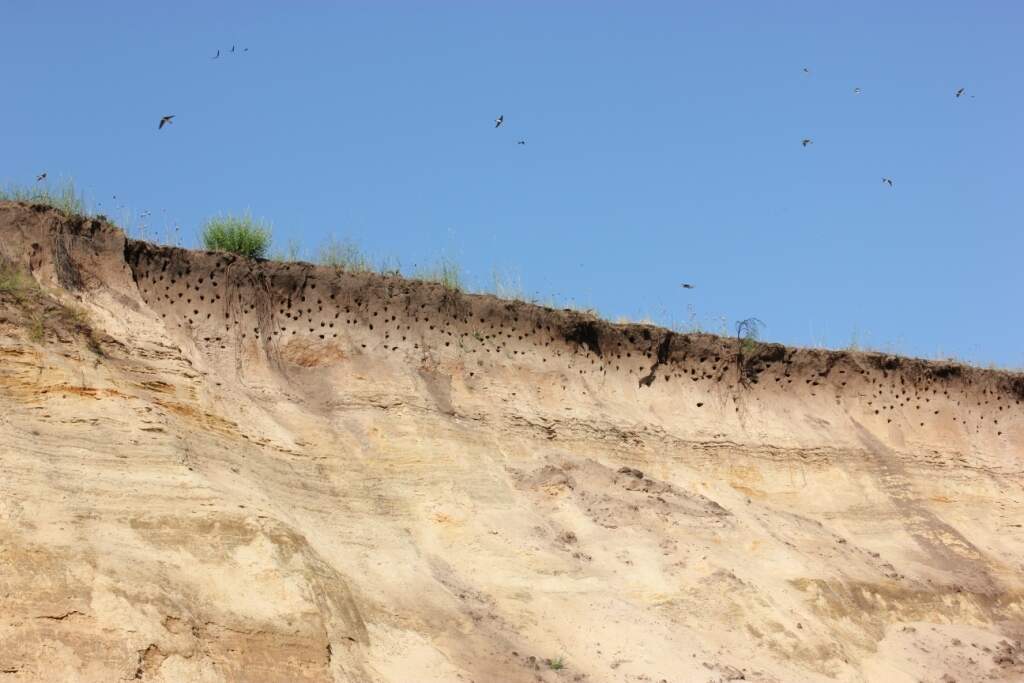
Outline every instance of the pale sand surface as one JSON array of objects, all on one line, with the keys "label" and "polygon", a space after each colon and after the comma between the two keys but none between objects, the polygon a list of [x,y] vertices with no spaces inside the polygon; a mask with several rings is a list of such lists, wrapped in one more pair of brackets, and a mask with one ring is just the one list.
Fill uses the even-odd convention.
[{"label": "pale sand surface", "polygon": [[0,203],[0,256],[30,271],[47,296],[86,310],[96,342],[59,328],[33,340],[22,303],[0,293],[0,681],[624,681],[1024,681],[1024,527],[1024,380],[1012,374],[903,359],[763,346],[739,363],[733,341],[594,322],[580,314],[453,294],[437,286],[336,273],[310,266],[253,263],[132,243],[104,224],[74,226],[54,213]]}]

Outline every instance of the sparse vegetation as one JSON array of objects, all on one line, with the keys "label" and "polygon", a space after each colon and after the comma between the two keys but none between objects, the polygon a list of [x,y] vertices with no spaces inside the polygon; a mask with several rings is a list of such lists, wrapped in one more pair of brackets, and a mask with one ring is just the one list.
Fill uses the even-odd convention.
[{"label": "sparse vegetation", "polygon": [[99,355],[104,355],[90,323],[89,315],[85,309],[73,304],[64,302],[42,288],[32,276],[20,270],[10,262],[0,260],[0,306],[5,305],[19,313],[20,325],[25,331],[29,340],[35,343],[42,343],[51,332],[58,333],[62,332],[84,338],[89,348]]},{"label": "sparse vegetation", "polygon": [[858,352],[866,350],[866,347],[861,343],[858,331],[855,329],[851,334],[850,344],[846,348],[847,351]]},{"label": "sparse vegetation", "polygon": [[766,325],[760,319],[751,317],[737,322],[736,327],[736,336],[739,343],[740,351],[742,355],[751,355],[757,348],[760,337],[760,329]]},{"label": "sparse vegetation", "polygon": [[500,298],[523,300],[527,299],[522,283],[521,279],[518,275],[507,272],[502,272],[496,268],[492,270],[492,290],[494,295]]},{"label": "sparse vegetation", "polygon": [[302,260],[303,249],[300,242],[294,239],[290,239],[284,248],[275,249],[268,257],[270,260],[282,262],[297,262]]},{"label": "sparse vegetation", "polygon": [[56,312],[56,315],[64,326],[74,328],[88,328],[90,325],[90,318],[88,312],[84,309],[78,306],[71,304],[61,304]]},{"label": "sparse vegetation", "polygon": [[21,272],[11,264],[0,261],[0,294],[6,294],[13,295],[16,299],[20,299],[25,292],[35,287],[36,284],[34,280]]},{"label": "sparse vegetation", "polygon": [[418,269],[414,275],[415,278],[432,282],[436,282],[454,291],[460,291],[464,290],[462,278],[462,270],[460,265],[452,259],[445,257],[440,259],[436,265],[429,267]]},{"label": "sparse vegetation", "polygon": [[549,659],[545,660],[548,667],[553,670],[560,670],[565,668],[565,664],[562,657],[559,657],[555,659]]},{"label": "sparse vegetation", "polygon": [[271,243],[271,229],[268,223],[254,219],[248,213],[240,216],[227,215],[215,217],[207,221],[202,230],[202,241],[205,248],[212,251],[225,251],[252,258],[264,258]]},{"label": "sparse vegetation", "polygon": [[85,201],[81,194],[77,191],[73,181],[69,180],[55,187],[43,184],[29,188],[16,186],[11,186],[0,189],[0,200],[13,201],[19,201],[51,207],[72,215],[87,215]]},{"label": "sparse vegetation", "polygon": [[685,322],[677,320],[674,316],[670,317],[666,326],[674,332],[681,334],[699,333],[703,332],[703,328],[698,316],[695,307],[691,304],[687,304],[687,318]]},{"label": "sparse vegetation", "polygon": [[329,237],[319,248],[316,261],[320,265],[337,268],[352,272],[371,272],[375,270],[370,261],[358,246],[354,243],[346,240],[342,241],[337,240],[333,237]]},{"label": "sparse vegetation", "polygon": [[395,258],[385,257],[380,263],[376,271],[381,275],[402,277],[402,269],[400,261]]},{"label": "sparse vegetation", "polygon": [[46,338],[48,333],[53,332],[58,334],[62,331],[84,339],[88,347],[96,354],[102,356],[104,353],[92,327],[88,313],[84,309],[72,304],[67,304],[53,298],[40,290],[36,290],[38,295],[31,300],[23,300],[25,314],[24,325],[29,339],[36,343],[42,343]]},{"label": "sparse vegetation", "polygon": [[29,339],[35,343],[39,343],[43,341],[45,337],[46,327],[46,323],[45,316],[40,312],[29,317],[26,325],[26,329]]},{"label": "sparse vegetation", "polygon": [[[411,274],[404,272],[397,259],[385,259],[376,264],[355,242],[328,237],[317,250],[312,260],[321,265],[352,272],[408,277],[441,284],[449,290],[491,293],[501,298],[522,301],[549,308],[573,310],[597,317],[605,317],[599,310],[578,304],[575,300],[561,301],[552,296],[541,297],[537,294],[526,294],[519,275],[494,269],[489,287],[470,289],[465,281],[462,265],[450,257],[443,257],[433,265],[414,269]],[[205,248],[259,258],[267,258],[272,234],[270,223],[252,218],[248,213],[240,216],[227,214],[209,219],[202,229],[201,238]],[[12,185],[0,189],[0,201],[19,201],[51,207],[71,215],[90,216],[84,197],[71,180],[53,185],[42,183],[28,187]],[[689,304],[685,321],[663,314],[656,321],[649,315],[639,322],[643,324],[663,324],[679,334],[706,333],[730,337],[729,322],[724,316],[706,324],[698,317],[693,306]],[[39,289],[35,279],[0,261],[0,293],[23,299],[32,288]],[[756,317],[735,322],[734,328],[740,357],[749,357],[757,353],[764,323]],[[901,354],[901,343],[871,344],[855,329],[845,350],[852,352]],[[147,211],[138,217],[138,238],[156,237],[163,243],[182,245],[178,225],[166,224],[162,240],[160,233],[149,235],[142,219],[151,215]],[[301,260],[305,254],[300,242],[293,239],[282,249],[275,250],[268,257],[276,261],[293,262]],[[837,348],[820,339],[811,344],[811,348]],[[616,322],[624,325],[638,321],[621,315]],[[136,219],[126,213],[125,225]],[[949,354],[938,353],[936,357],[945,360]],[[962,361],[977,368],[981,364]]]}]

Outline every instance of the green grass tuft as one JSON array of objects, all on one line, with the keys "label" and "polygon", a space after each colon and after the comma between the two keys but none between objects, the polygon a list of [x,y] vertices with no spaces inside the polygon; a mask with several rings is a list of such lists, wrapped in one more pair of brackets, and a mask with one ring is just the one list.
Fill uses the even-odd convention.
[{"label": "green grass tuft", "polygon": [[7,188],[0,188],[0,200],[13,201],[20,201],[32,204],[48,206],[71,215],[87,215],[86,205],[83,196],[77,191],[73,181],[69,180],[55,187],[44,184],[31,187],[8,186]]},{"label": "green grass tuft", "polygon": [[226,215],[215,217],[207,221],[202,230],[202,241],[205,248],[212,251],[225,251],[252,258],[264,258],[271,241],[271,230],[269,224],[253,219],[248,213],[241,216]]},{"label": "green grass tuft", "polygon": [[560,657],[556,659],[550,659],[546,660],[546,663],[549,668],[553,670],[560,670],[565,668],[565,664],[562,658]]}]

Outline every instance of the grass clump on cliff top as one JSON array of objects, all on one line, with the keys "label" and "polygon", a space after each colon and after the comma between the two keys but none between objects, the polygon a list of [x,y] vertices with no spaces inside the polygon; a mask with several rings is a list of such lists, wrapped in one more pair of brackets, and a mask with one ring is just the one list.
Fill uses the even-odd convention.
[{"label": "grass clump on cliff top", "polygon": [[229,252],[252,258],[265,258],[271,241],[271,230],[269,225],[246,214],[241,216],[228,215],[211,218],[204,225],[201,236],[204,247],[208,250]]},{"label": "grass clump on cliff top", "polygon": [[418,269],[414,274],[414,278],[430,282],[436,282],[454,291],[462,291],[464,288],[462,278],[462,268],[457,262],[449,258],[442,258],[433,266]]},{"label": "grass clump on cliff top", "polygon": [[372,264],[362,251],[355,243],[348,241],[340,241],[330,236],[318,249],[316,260],[319,265],[337,268],[353,272],[371,272],[375,270]]},{"label": "grass clump on cliff top", "polygon": [[760,338],[760,329],[766,325],[762,321],[757,318],[748,318],[737,322],[736,327],[736,335],[739,345],[741,354],[750,355],[757,349]]},{"label": "grass clump on cliff top", "polygon": [[76,189],[74,182],[69,180],[56,187],[42,184],[30,188],[15,186],[0,189],[0,201],[19,201],[31,204],[47,206],[74,215],[87,215],[84,197]]}]

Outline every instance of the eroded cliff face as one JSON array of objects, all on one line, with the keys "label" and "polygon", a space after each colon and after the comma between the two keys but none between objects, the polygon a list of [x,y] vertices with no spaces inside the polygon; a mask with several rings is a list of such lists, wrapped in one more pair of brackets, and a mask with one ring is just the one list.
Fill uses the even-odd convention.
[{"label": "eroded cliff face", "polygon": [[18,204],[0,204],[0,258],[39,284],[29,292],[0,291],[0,681],[715,681],[813,681],[1022,680],[1024,620],[1024,379],[1019,375],[885,356],[754,346],[638,325],[613,325],[576,313],[454,292],[421,282],[133,243],[109,225]]}]

